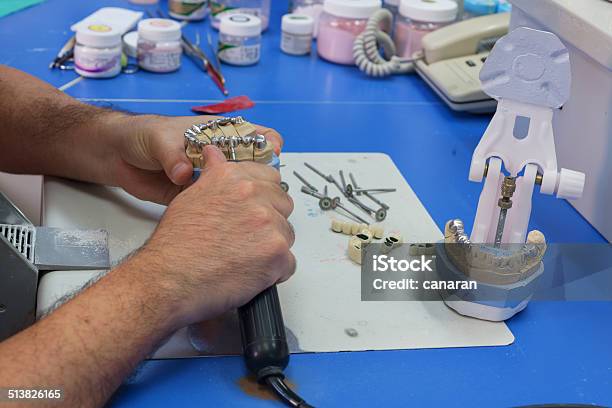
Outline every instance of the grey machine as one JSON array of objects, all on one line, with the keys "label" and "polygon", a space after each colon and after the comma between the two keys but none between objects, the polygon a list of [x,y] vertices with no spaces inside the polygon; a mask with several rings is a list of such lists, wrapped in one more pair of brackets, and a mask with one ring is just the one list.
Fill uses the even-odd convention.
[{"label": "grey machine", "polygon": [[106,269],[110,267],[107,232],[103,230],[67,230],[58,228],[34,226],[25,216],[4,194],[0,193],[0,342],[34,323],[36,316],[36,296],[39,276],[45,271],[54,270]]}]

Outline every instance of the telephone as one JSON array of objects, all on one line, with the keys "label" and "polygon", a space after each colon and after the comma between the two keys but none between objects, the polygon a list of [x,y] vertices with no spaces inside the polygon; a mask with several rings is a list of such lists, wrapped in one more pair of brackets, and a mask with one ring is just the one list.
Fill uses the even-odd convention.
[{"label": "telephone", "polygon": [[479,76],[480,71],[493,46],[497,40],[508,32],[510,13],[499,13],[465,20],[439,29],[424,36],[422,42],[423,50],[413,54],[415,69],[419,76],[429,84],[448,106],[457,111],[467,111],[475,113],[495,112],[497,102],[482,91]]},{"label": "telephone", "polygon": [[391,37],[382,27],[389,27],[393,16],[385,8],[371,16],[363,33],[359,35],[355,41],[353,52],[356,64],[362,71],[371,76],[379,77],[416,71],[453,110],[466,111],[476,113],[495,112],[497,102],[482,91],[478,74],[497,39],[508,33],[510,13],[500,13],[478,17],[458,22],[441,28],[425,35],[422,40],[422,50],[416,52],[409,58],[402,58],[396,55],[395,45]]}]

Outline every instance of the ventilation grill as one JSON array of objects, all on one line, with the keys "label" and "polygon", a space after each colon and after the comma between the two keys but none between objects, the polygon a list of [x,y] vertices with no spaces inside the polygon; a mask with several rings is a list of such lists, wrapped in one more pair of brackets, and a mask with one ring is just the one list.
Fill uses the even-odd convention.
[{"label": "ventilation grill", "polygon": [[34,263],[34,236],[35,228],[27,225],[12,225],[0,224],[0,233],[30,262]]}]

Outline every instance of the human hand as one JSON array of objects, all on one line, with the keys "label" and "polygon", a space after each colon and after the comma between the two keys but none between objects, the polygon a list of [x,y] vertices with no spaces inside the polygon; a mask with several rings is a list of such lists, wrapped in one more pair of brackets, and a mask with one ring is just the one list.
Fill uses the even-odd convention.
[{"label": "human hand", "polygon": [[[117,135],[115,145],[113,158],[110,162],[109,170],[112,180],[109,184],[117,185],[138,198],[163,204],[167,204],[190,183],[193,167],[186,157],[183,134],[185,130],[195,124],[203,123],[217,117],[205,116],[173,117],[147,115],[123,117],[113,125],[113,133]],[[264,135],[274,147],[275,153],[279,155],[283,140],[279,133],[272,129],[256,125],[258,133]]]},{"label": "human hand", "polygon": [[171,202],[153,235],[136,257],[146,265],[144,278],[160,289],[160,301],[173,302],[179,322],[184,325],[211,318],[246,303],[257,294],[277,282],[288,279],[295,271],[295,259],[290,249],[294,241],[294,233],[287,220],[293,209],[293,201],[280,187],[280,173],[273,168],[254,162],[228,162],[217,147],[207,146],[204,151],[206,166],[199,179]]}]

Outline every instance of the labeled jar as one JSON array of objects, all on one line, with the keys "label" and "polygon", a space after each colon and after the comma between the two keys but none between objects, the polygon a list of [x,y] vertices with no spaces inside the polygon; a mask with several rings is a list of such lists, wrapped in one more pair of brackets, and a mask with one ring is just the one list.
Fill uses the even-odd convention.
[{"label": "labeled jar", "polygon": [[446,25],[455,21],[458,8],[457,3],[451,0],[401,0],[399,11],[394,30],[394,41],[396,46],[397,54],[401,57],[408,58],[412,57],[413,53],[422,49],[422,38],[427,34]]},{"label": "labeled jar", "polygon": [[75,71],[80,75],[84,77],[97,78],[105,78],[117,76],[121,71],[121,62],[122,50],[121,33],[110,25],[93,23],[79,28],[76,33],[76,42],[74,50],[74,59]]},{"label": "labeled jar", "polygon": [[270,12],[270,0],[210,0],[210,7],[211,25],[216,29],[220,28],[221,19],[225,16],[232,14],[248,14],[258,17],[261,21],[261,31],[267,30],[269,24]]},{"label": "labeled jar", "polygon": [[381,7],[381,0],[325,0],[323,7],[323,11],[320,16],[319,21],[317,43],[317,51],[319,56],[328,61],[341,64],[354,65],[353,50],[354,42],[356,38],[365,28],[369,17]]},{"label": "labeled jar", "polygon": [[281,28],[281,50],[287,54],[296,55],[308,55],[311,51],[314,27],[314,19],[311,17],[306,15],[292,14],[287,14],[282,17]]},{"label": "labeled jar", "polygon": [[291,5],[290,12],[294,14],[307,15],[313,18],[314,22],[314,28],[313,37],[317,39],[318,29],[318,20],[323,10],[323,6],[324,0],[294,0]]},{"label": "labeled jar", "polygon": [[171,17],[181,20],[192,21],[203,20],[208,14],[208,0],[168,0],[168,10]]},{"label": "labeled jar", "polygon": [[237,65],[251,65],[257,63],[260,58],[262,21],[254,15],[244,14],[230,14],[221,18],[219,30],[219,37],[218,56],[220,60],[228,64]]},{"label": "labeled jar", "polygon": [[174,20],[155,18],[141,20],[138,24],[138,37],[137,48],[138,64],[140,68],[149,71],[161,73],[165,73],[175,71],[180,68],[182,51],[181,40],[181,25]]}]

